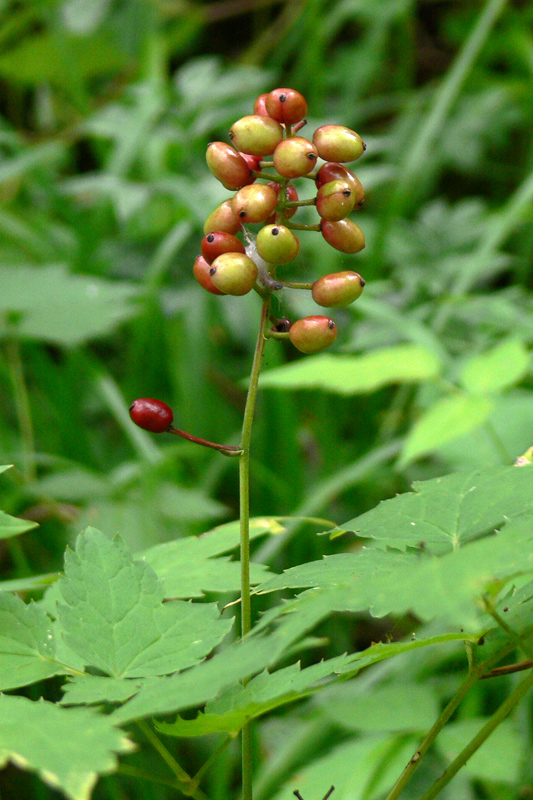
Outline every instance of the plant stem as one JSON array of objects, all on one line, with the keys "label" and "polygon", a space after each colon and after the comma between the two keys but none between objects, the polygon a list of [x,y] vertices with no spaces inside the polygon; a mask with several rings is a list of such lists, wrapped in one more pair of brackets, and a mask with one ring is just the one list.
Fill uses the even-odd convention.
[{"label": "plant stem", "polygon": [[[251,630],[251,604],[250,581],[249,512],[250,443],[258,389],[258,383],[264,350],[266,327],[269,321],[271,299],[268,297],[263,300],[260,325],[255,350],[244,414],[240,447],[242,451],[239,460],[240,527],[241,592],[241,634],[243,638]],[[247,723],[242,730],[242,800],[252,800],[252,760],[251,723]]]},{"label": "plant stem", "polygon": [[168,430],[169,433],[176,435],[186,440],[218,451],[227,456],[239,456],[243,454],[241,448],[214,442],[198,437],[184,431],[171,426]]},{"label": "plant stem", "polygon": [[[448,721],[472,686],[498,662],[516,647],[515,642],[506,645],[485,661],[479,664],[471,670],[455,694],[449,702],[438,719],[427,734],[422,743],[410,760],[391,791],[385,800],[396,800],[401,793],[420,763],[422,758],[432,745],[438,734]],[[425,795],[421,800],[430,800]]]},{"label": "plant stem", "polygon": [[26,482],[31,482],[36,478],[35,461],[35,450],[33,426],[29,399],[20,353],[19,340],[14,336],[9,338],[6,343],[7,359],[13,388],[16,413],[22,440],[23,462],[23,467],[22,471]]},{"label": "plant stem", "polygon": [[520,682],[487,722],[460,753],[427,792],[422,796],[421,800],[433,800],[451,780],[459,770],[478,749],[500,724],[519,703],[533,686],[533,672]]}]

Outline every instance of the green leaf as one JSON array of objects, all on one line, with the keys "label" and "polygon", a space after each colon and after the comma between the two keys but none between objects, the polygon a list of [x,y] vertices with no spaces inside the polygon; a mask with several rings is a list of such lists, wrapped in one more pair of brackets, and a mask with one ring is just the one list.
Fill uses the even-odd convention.
[{"label": "green leaf", "polygon": [[425,411],[415,424],[408,435],[398,463],[403,466],[415,459],[432,452],[441,446],[475,429],[484,423],[492,410],[492,402],[484,397],[477,397],[464,394],[458,394],[438,400],[429,410]]},{"label": "green leaf", "polygon": [[75,552],[67,550],[65,558],[65,577],[60,579],[58,587],[64,603],[57,608],[68,646],[88,664],[114,677],[140,677],[167,674],[189,667],[203,659],[221,640],[231,628],[232,620],[221,620],[216,604],[196,604],[184,602],[163,603],[164,593],[162,585],[149,566],[141,561],[134,562],[126,547],[118,537],[110,539],[99,531],[89,528],[77,540]]},{"label": "green leaf", "polygon": [[398,682],[392,684],[373,687],[371,694],[361,694],[356,682],[349,682],[322,692],[316,697],[315,702],[325,716],[336,724],[348,729],[379,732],[412,731],[423,732],[431,727],[439,715],[439,708],[434,689],[424,685]]},{"label": "green leaf", "polygon": [[[188,537],[176,540],[153,547],[143,553],[143,558],[152,568],[164,584],[166,597],[201,597],[206,591],[223,593],[240,590],[240,562],[223,559],[220,555],[239,547],[239,522],[235,521],[215,528],[207,533],[197,537]],[[278,534],[284,530],[276,518],[257,518],[250,520],[250,533],[251,539],[267,533]],[[268,568],[259,564],[251,564],[251,583],[256,584],[262,582],[268,574]]]},{"label": "green leaf", "polygon": [[9,515],[2,511],[0,511],[0,540],[21,534],[38,527],[38,523],[32,521],[19,519]]},{"label": "green leaf", "polygon": [[[483,744],[480,749],[473,754],[466,763],[463,768],[465,772],[474,777],[499,783],[514,783],[520,779],[521,769],[524,753],[525,743],[522,736],[518,734],[510,721],[503,721]],[[447,725],[439,734],[436,741],[436,746],[447,761],[453,760],[478,732],[488,719],[467,719]]]},{"label": "green leaf", "polygon": [[513,338],[507,340],[490,350],[469,360],[461,371],[460,379],[464,387],[473,394],[482,394],[500,391],[519,382],[525,375],[530,367],[531,359],[529,353],[521,340]]},{"label": "green leaf", "polygon": [[[69,274],[66,268],[60,265],[50,265],[35,267],[22,265],[12,266],[0,265],[0,283],[2,290],[0,297],[0,335],[16,333],[24,338],[41,339],[55,344],[71,346],[80,344],[90,339],[107,334],[121,322],[132,317],[137,312],[132,300],[140,293],[138,288],[125,282],[113,282],[94,277],[87,277]],[[6,322],[16,317],[16,322]]]},{"label": "green leaf", "polygon": [[61,705],[85,705],[106,703],[123,703],[132,697],[145,687],[155,685],[159,679],[158,677],[131,679],[114,678],[87,674],[75,676],[63,686],[64,694],[61,701]]},{"label": "green leaf", "polygon": [[342,525],[342,531],[351,530],[359,536],[375,539],[381,544],[404,550],[407,546],[418,547],[422,541],[424,545],[443,544],[448,549],[459,545],[499,526],[503,521],[533,509],[533,470],[513,467],[498,467],[489,469],[460,472],[427,481],[413,483],[413,491],[382,502],[376,508]]},{"label": "green leaf", "polygon": [[26,605],[18,596],[5,592],[0,594],[0,689],[5,690],[27,685],[64,672],[63,668],[55,659],[55,643],[52,622],[48,616],[40,607],[33,603]]},{"label": "green leaf", "polygon": [[0,765],[5,765],[9,760],[24,769],[37,772],[44,782],[61,791],[72,800],[89,800],[99,774],[108,774],[117,768],[116,754],[129,752],[134,748],[121,731],[114,728],[110,719],[89,709],[64,709],[43,701],[36,703],[22,697],[0,695]]},{"label": "green leaf", "polygon": [[419,345],[399,345],[394,347],[375,350],[362,356],[339,356],[326,354],[305,359],[263,373],[260,378],[260,388],[301,389],[316,389],[346,395],[371,392],[391,383],[408,383],[431,379],[439,375],[441,363],[435,353]]}]

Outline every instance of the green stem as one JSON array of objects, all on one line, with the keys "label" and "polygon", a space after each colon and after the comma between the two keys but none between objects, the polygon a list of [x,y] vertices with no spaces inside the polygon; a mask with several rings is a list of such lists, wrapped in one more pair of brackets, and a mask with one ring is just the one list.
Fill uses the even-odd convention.
[{"label": "green stem", "polygon": [[321,228],[320,224],[299,224],[288,221],[285,223],[288,228],[295,230],[300,230],[315,231],[320,232]]},{"label": "green stem", "polygon": [[[421,762],[422,758],[429,749],[438,735],[473,685],[497,663],[516,647],[515,642],[508,644],[488,659],[470,670],[467,676],[438,719],[428,733],[419,747],[410,760],[391,791],[385,800],[396,800]],[[424,796],[423,800],[429,800]]]},{"label": "green stem", "polygon": [[501,723],[525,696],[533,686],[533,671],[519,683],[498,709],[470,742],[460,753],[428,791],[422,796],[421,800],[433,800],[450,781]]},{"label": "green stem", "polygon": [[313,287],[313,282],[301,282],[283,281],[282,283],[284,288],[300,289],[305,290],[311,290]]},{"label": "green stem", "polygon": [[[239,461],[240,511],[240,549],[241,571],[241,633],[243,638],[251,629],[251,598],[250,585],[249,506],[250,449],[253,420],[255,411],[259,380],[266,338],[265,334],[270,314],[270,298],[266,297],[263,301],[260,325],[255,350],[244,415],[240,447],[242,451]],[[242,800],[252,800],[252,756],[251,723],[247,723],[242,730]]]},{"label": "green stem", "polygon": [[178,782],[180,791],[187,796],[194,798],[194,800],[209,800],[204,792],[198,788],[195,782],[179,764],[161,741],[155,732],[149,726],[145,721],[139,720],[137,724],[143,733],[174,774]]},{"label": "green stem", "polygon": [[36,478],[35,463],[35,447],[33,427],[29,400],[20,353],[19,342],[17,338],[11,336],[6,343],[7,357],[13,389],[16,413],[22,441],[23,461],[23,473],[25,481],[29,483]]}]

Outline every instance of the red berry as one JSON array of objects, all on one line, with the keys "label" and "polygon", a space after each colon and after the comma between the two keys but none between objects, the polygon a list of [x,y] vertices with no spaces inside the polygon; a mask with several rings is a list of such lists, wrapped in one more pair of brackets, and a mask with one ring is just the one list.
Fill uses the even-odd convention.
[{"label": "red berry", "polygon": [[207,165],[213,174],[223,185],[226,189],[235,190],[252,183],[255,179],[251,174],[250,167],[241,154],[236,151],[233,147],[223,142],[212,142],[207,146],[206,157]]},{"label": "red berry", "polygon": [[321,225],[321,231],[324,238],[332,247],[342,252],[351,254],[359,252],[365,247],[365,237],[363,232],[360,227],[349,219],[344,219],[339,221],[333,222],[322,220]]},{"label": "red berry", "polygon": [[354,205],[354,196],[350,184],[343,180],[334,180],[321,186],[317,193],[316,202],[317,211],[322,218],[329,221],[338,221],[347,217],[353,209]]},{"label": "red berry", "polygon": [[229,199],[218,205],[210,215],[209,215],[204,224],[204,233],[207,234],[213,232],[217,232],[221,231],[233,234],[237,233],[241,228],[241,221],[232,209],[232,201]]},{"label": "red berry", "polygon": [[289,337],[294,346],[303,353],[310,354],[319,352],[330,346],[335,340],[337,333],[337,327],[335,322],[328,317],[320,315],[314,315],[306,317],[295,322],[289,329]]},{"label": "red berry", "polygon": [[264,156],[272,154],[283,137],[283,129],[279,123],[271,118],[255,114],[245,116],[234,123],[230,130],[230,138],[235,147],[241,152],[257,156]]},{"label": "red berry", "polygon": [[364,151],[366,146],[360,136],[354,131],[344,126],[336,125],[323,125],[316,130],[313,136],[313,143],[318,151],[318,155],[326,161],[339,162],[347,162],[355,160],[361,156]]},{"label": "red berry", "polygon": [[[242,158],[246,161],[251,170],[261,171],[260,161],[261,163],[261,157],[244,153],[241,153]],[[257,178],[253,178],[254,182]]]},{"label": "red berry", "polygon": [[263,222],[272,214],[276,207],[277,203],[277,195],[274,189],[268,185],[262,184],[256,184],[244,187],[232,198],[232,209],[236,216],[240,219],[242,223],[252,223]]},{"label": "red berry", "polygon": [[209,232],[202,240],[201,245],[202,254],[207,263],[211,264],[215,258],[225,252],[238,252],[245,253],[245,248],[243,243],[233,235],[223,231]]},{"label": "red berry", "polygon": [[304,119],[307,113],[307,103],[304,97],[300,93],[295,90],[287,88],[278,88],[269,93],[265,99],[265,105],[268,115],[279,122],[291,125]]},{"label": "red berry", "polygon": [[347,306],[359,297],[362,293],[365,283],[364,279],[357,273],[352,271],[341,271],[343,272],[334,273],[323,276],[314,283],[312,289],[312,295],[315,302],[324,307],[338,307]]},{"label": "red berry", "polygon": [[336,162],[327,162],[320,167],[317,174],[316,181],[316,185],[319,189],[325,184],[335,180],[344,180],[350,185],[353,191],[355,204],[356,207],[362,205],[365,195],[364,189],[360,181],[351,171],[341,164]]},{"label": "red berry", "polygon": [[209,292],[216,295],[222,295],[224,293],[215,287],[211,280],[210,273],[211,264],[201,255],[199,255],[194,262],[193,271],[194,276],[200,285]]},{"label": "red berry", "polygon": [[135,424],[144,429],[156,433],[168,431],[172,424],[173,420],[173,413],[170,407],[162,401],[150,398],[141,398],[134,401],[129,409],[130,417]]},{"label": "red berry", "polygon": [[275,149],[273,157],[275,168],[281,176],[291,179],[302,176],[312,171],[316,163],[317,155],[317,149],[311,142],[303,137],[291,137],[280,142]]},{"label": "red berry", "polygon": [[266,101],[267,93],[264,93],[257,97],[254,103],[254,114],[262,116],[269,116],[266,106],[265,101]]}]

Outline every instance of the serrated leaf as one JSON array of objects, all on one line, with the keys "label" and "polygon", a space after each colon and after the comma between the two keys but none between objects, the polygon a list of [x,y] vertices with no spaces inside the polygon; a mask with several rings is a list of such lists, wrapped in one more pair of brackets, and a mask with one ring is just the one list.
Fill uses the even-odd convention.
[{"label": "serrated leaf", "polygon": [[9,515],[2,511],[0,511],[0,540],[21,534],[38,527],[38,523],[32,521],[20,519]]},{"label": "serrated leaf", "polygon": [[67,551],[65,558],[65,576],[57,584],[64,603],[57,608],[68,646],[88,664],[114,677],[143,677],[167,674],[189,667],[203,659],[221,640],[231,627],[232,620],[221,620],[216,604],[196,604],[185,602],[162,603],[165,591],[150,567],[143,562],[134,562],[125,545],[118,537],[111,539],[95,529],[89,528],[77,540],[75,552]]},{"label": "serrated leaf", "polygon": [[5,690],[27,685],[63,672],[63,668],[55,659],[55,642],[53,633],[52,622],[46,613],[34,603],[27,605],[17,596],[9,593],[1,593],[0,598],[0,689]]},{"label": "serrated leaf", "polygon": [[[235,521],[215,528],[207,533],[197,537],[188,537],[161,544],[144,551],[143,558],[152,568],[164,584],[166,597],[202,597],[205,591],[223,593],[240,590],[240,562],[219,558],[223,554],[239,546],[239,522]],[[250,520],[250,539],[267,533],[276,534],[284,530],[276,518],[258,518]],[[268,568],[259,564],[251,564],[251,584],[257,584],[264,580],[268,573]]]},{"label": "serrated leaf", "polygon": [[451,441],[477,428],[486,421],[492,409],[493,405],[489,398],[459,394],[443,398],[422,414],[409,433],[398,462],[402,466],[419,457],[430,453]]},{"label": "serrated leaf", "polygon": [[72,800],[89,800],[98,775],[113,772],[117,765],[116,754],[131,751],[133,747],[121,731],[116,729],[110,719],[89,709],[65,709],[43,701],[36,703],[22,697],[0,695],[0,765],[12,761],[20,768],[37,772],[44,782],[60,791]]},{"label": "serrated leaf", "polygon": [[303,389],[317,389],[347,395],[370,392],[390,383],[408,383],[435,378],[440,372],[441,362],[435,353],[419,345],[400,345],[395,347],[379,349],[360,356],[339,356],[326,354],[305,359],[263,373],[260,378],[260,388]]},{"label": "serrated leaf", "polygon": [[122,703],[134,696],[143,688],[153,685],[158,681],[158,677],[131,679],[114,678],[85,674],[75,676],[63,686],[64,694],[61,701],[61,705],[86,705],[106,703]]},{"label": "serrated leaf", "polygon": [[[61,345],[72,346],[108,333],[118,324],[134,315],[136,311],[132,301],[140,293],[138,288],[125,282],[104,281],[100,278],[71,275],[63,265],[46,265],[38,267],[19,265],[15,267],[0,264],[0,283],[2,290],[0,297],[0,335],[13,334],[14,326],[17,334],[25,338],[39,339]],[[15,323],[5,323],[14,316],[18,319]]]},{"label": "serrated leaf", "polygon": [[460,375],[460,379],[464,387],[470,392],[476,394],[490,393],[500,391],[519,382],[528,371],[531,361],[529,353],[521,340],[513,338],[505,341],[488,351],[469,360],[463,368]]},{"label": "serrated leaf", "polygon": [[489,469],[460,472],[427,481],[413,483],[413,491],[382,502],[374,509],[344,524],[341,531],[352,531],[363,537],[372,538],[381,544],[404,550],[408,546],[440,544],[449,548],[456,547],[488,531],[496,529],[505,520],[526,512],[533,510],[533,470],[510,467],[498,467]]}]

